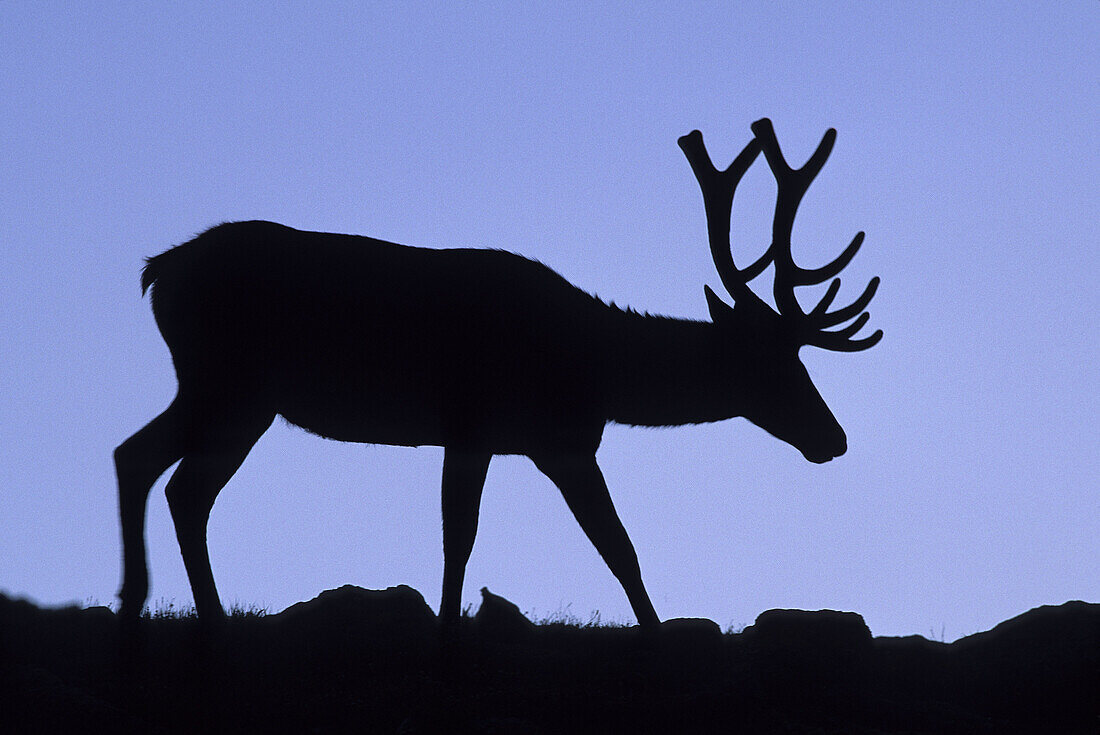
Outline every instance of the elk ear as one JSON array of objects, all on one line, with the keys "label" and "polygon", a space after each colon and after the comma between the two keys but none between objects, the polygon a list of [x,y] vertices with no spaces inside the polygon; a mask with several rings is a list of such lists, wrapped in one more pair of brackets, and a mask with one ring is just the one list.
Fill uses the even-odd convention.
[{"label": "elk ear", "polygon": [[705,296],[711,318],[714,323],[729,323],[734,317],[734,309],[721,300],[712,290],[709,286],[704,285]]}]

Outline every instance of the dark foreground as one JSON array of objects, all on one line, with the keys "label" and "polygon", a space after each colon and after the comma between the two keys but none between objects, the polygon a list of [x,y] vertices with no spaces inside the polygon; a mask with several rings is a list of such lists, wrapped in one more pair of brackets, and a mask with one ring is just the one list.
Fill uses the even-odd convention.
[{"label": "dark foreground", "polygon": [[211,732],[512,733],[1089,733],[1100,733],[1100,605],[1077,602],[1034,609],[994,628],[948,645],[919,638],[874,638],[856,613],[768,611],[740,634],[722,634],[713,622],[701,620],[669,621],[656,636],[643,636],[636,628],[589,628],[563,624],[533,625],[510,603],[485,591],[482,609],[444,646],[435,617],[418,592],[403,586],[378,592],[344,586],[274,615],[233,617],[216,633],[204,633],[193,618],[144,619],[137,634],[120,638],[116,617],[106,608],[46,610],[0,595],[0,732],[207,733]]}]

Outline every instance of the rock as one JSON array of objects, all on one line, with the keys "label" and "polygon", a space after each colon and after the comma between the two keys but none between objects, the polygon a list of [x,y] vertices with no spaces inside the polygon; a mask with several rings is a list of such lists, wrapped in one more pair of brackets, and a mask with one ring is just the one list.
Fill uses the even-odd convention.
[{"label": "rock", "polygon": [[483,587],[481,591],[482,597],[482,603],[474,618],[475,623],[480,634],[485,637],[507,639],[513,639],[527,636],[533,633],[535,629],[535,624],[523,615],[518,606],[504,598],[490,592],[487,587]]},{"label": "rock", "polygon": [[759,615],[755,623],[744,630],[741,637],[742,648],[753,671],[758,694],[770,699],[790,704],[843,710],[855,705],[860,691],[867,682],[872,652],[872,636],[861,616],[855,613],[834,611],[770,610]]},{"label": "rock", "polygon": [[355,632],[357,637],[382,641],[430,641],[438,624],[436,617],[419,592],[403,584],[383,590],[369,590],[346,584],[337,589],[324,591],[312,600],[294,604],[282,612],[264,619],[274,624],[302,630]]},{"label": "rock", "polygon": [[807,646],[844,649],[849,648],[868,648],[873,637],[861,616],[856,613],[830,610],[809,611],[786,609],[772,609],[760,614],[753,625],[746,627],[742,633],[746,638],[761,643],[799,647]]},{"label": "rock", "polygon": [[1010,717],[1026,716],[1051,721],[1064,712],[1075,712],[1083,706],[1100,715],[1100,604],[1072,601],[1056,606],[1038,607],[997,625],[992,630],[964,637],[949,646],[958,674],[957,693],[976,707]]},{"label": "rock", "polygon": [[673,647],[688,650],[714,651],[722,647],[722,635],[720,627],[714,621],[704,618],[674,618],[660,623],[660,639],[662,644]]}]

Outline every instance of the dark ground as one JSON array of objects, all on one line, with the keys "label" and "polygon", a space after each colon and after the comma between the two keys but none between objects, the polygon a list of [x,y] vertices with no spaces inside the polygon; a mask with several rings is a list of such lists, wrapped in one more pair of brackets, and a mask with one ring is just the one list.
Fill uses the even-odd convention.
[{"label": "dark ground", "polygon": [[371,592],[348,585],[274,615],[235,615],[218,632],[204,632],[193,618],[160,617],[143,621],[137,634],[121,637],[114,614],[106,608],[48,610],[0,595],[0,733],[199,733],[222,732],[493,733],[876,733],[1100,733],[1100,605],[1075,602],[1037,608],[983,632],[946,645],[919,637],[873,638],[858,614],[768,610],[740,634],[725,634],[706,620],[669,620],[655,636],[643,636],[637,629],[529,623],[512,604],[483,590],[483,605],[447,646],[442,644],[437,620],[418,592],[406,586]]}]

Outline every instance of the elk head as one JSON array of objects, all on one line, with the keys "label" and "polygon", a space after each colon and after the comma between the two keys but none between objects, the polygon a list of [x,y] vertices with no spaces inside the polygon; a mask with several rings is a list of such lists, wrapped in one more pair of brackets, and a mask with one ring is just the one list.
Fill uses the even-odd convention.
[{"label": "elk head", "polygon": [[[704,199],[710,248],[719,277],[735,304],[731,308],[708,287],[704,287],[710,313],[716,328],[727,331],[730,353],[725,360],[741,387],[738,413],[800,451],[810,462],[823,463],[843,454],[847,448],[845,434],[811,380],[797,353],[802,346],[810,345],[833,351],[853,352],[868,349],[882,339],[881,329],[864,338],[852,339],[870,317],[864,310],[878,288],[879,278],[874,276],[860,296],[847,306],[828,311],[840,288],[839,272],[850,262],[863,242],[864,232],[859,232],[839,257],[821,268],[807,269],[795,265],[791,251],[792,225],[801,199],[829,156],[837,134],[830,128],[805,166],[792,169],[781,152],[771,121],[765,117],[751,125],[755,137],[724,172],[716,169],[706,151],[700,131],[693,131],[677,140],[698,180]],[[736,186],[762,150],[778,186],[771,245],[759,259],[741,270],[735,266],[729,239],[732,204]],[[770,264],[774,264],[774,295],[777,311],[773,309],[747,286]],[[802,309],[795,295],[795,287],[820,284],[833,279],[822,299],[808,312]],[[855,318],[850,324],[834,331],[827,330]]]}]

